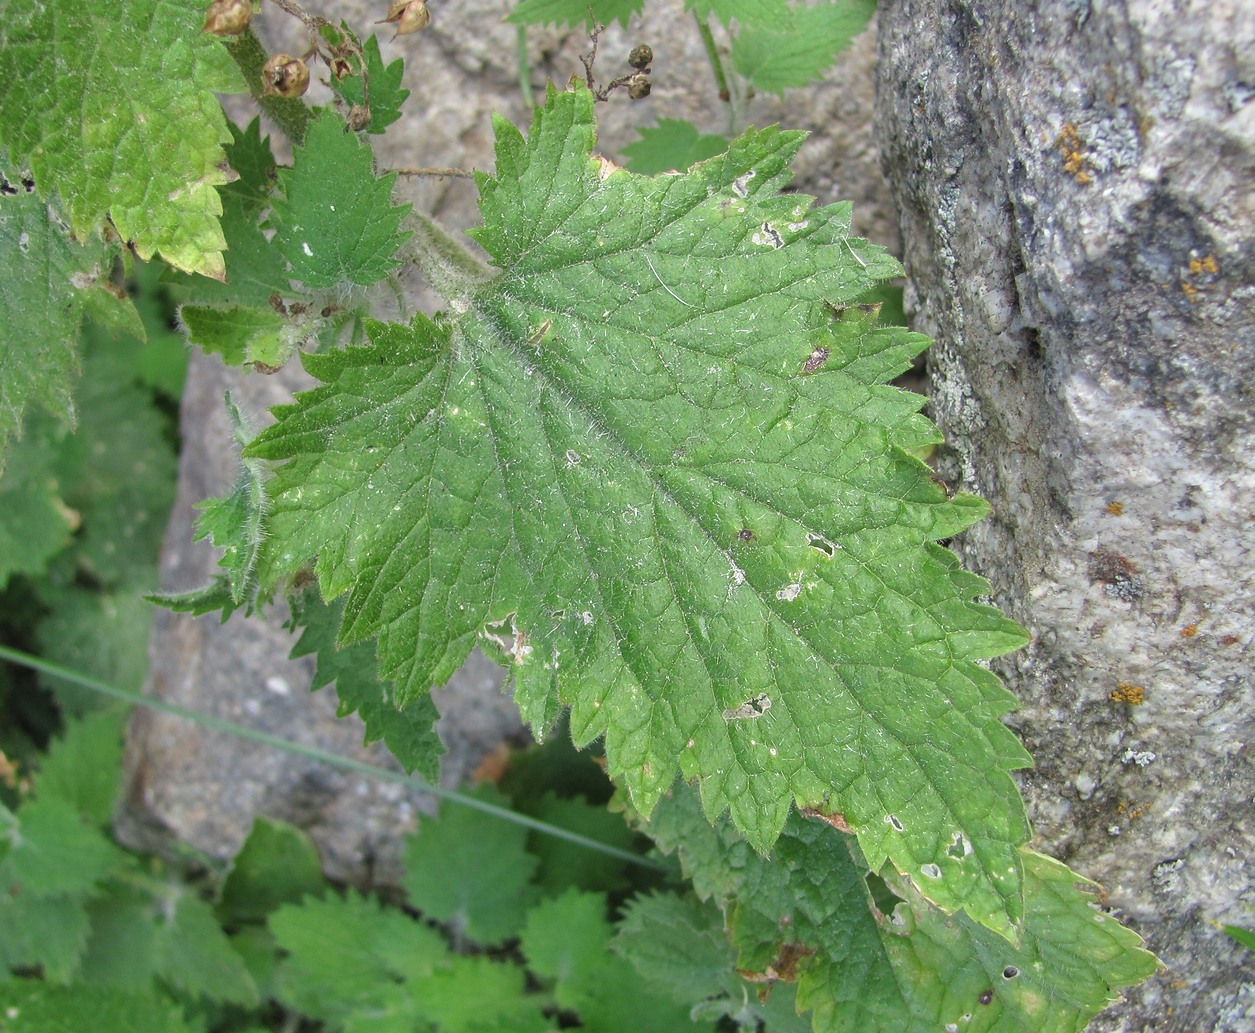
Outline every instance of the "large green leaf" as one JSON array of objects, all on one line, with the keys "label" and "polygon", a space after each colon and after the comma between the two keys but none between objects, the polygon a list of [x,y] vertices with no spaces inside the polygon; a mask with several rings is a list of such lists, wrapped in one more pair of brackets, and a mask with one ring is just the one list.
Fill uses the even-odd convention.
[{"label": "large green leaf", "polygon": [[224,240],[217,220],[222,208],[215,187],[226,182],[222,144],[230,139],[215,92],[241,92],[244,84],[218,38],[201,31],[205,6],[195,0],[100,0],[91,4],[12,0],[0,20],[0,137],[15,157],[30,162],[41,198],[58,194],[76,238],[90,238],[108,219],[145,260],[156,252],[177,268],[222,278]]},{"label": "large green leaf", "polygon": [[1003,653],[1026,640],[1020,628],[971,600],[989,587],[935,544],[981,518],[987,507],[972,496],[951,497],[908,452],[938,438],[918,412],[921,399],[884,385],[927,343],[920,335],[875,326],[875,313],[846,304],[900,267],[879,249],[849,236],[849,208],[781,192],[803,136],[774,129],[746,132],[727,153],[680,175],[640,178],[594,156],[593,97],[584,89],[550,95],[528,138],[498,119],[496,178],[480,177],[483,226],[474,235],[501,271],[450,291],[451,318],[372,327],[372,345],[304,360],[324,385],[303,395],[248,447],[249,454],[279,461],[266,540],[274,570],[296,571],[313,555],[325,596],[348,592],[341,641],[378,637],[381,671],[404,701],[449,678],[479,640],[512,668],[521,712],[541,732],[567,703],[578,743],[604,735],[609,768],[646,812],[679,774],[698,780],[709,817],[727,810],[757,849],[770,849],[794,802],[842,812],[874,867],[889,857],[947,909],[963,908],[1009,935],[1020,914],[1018,845],[1028,836],[1022,805],[1007,771],[1029,760],[1000,719],[1014,700],[974,659]]}]

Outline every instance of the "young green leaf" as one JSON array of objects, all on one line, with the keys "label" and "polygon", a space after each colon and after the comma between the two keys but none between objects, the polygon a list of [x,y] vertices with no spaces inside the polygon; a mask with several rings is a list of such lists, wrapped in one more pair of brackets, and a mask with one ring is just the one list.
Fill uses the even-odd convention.
[{"label": "young green leaf", "polygon": [[[226,570],[233,603],[238,606],[253,598],[256,586],[256,568],[262,541],[262,525],[266,501],[263,464],[254,459],[243,458],[236,485],[228,496],[208,500],[200,504],[202,515],[198,521],[194,540],[211,538],[215,546],[225,550],[218,563]],[[226,403],[235,441],[241,447],[247,444],[250,434],[243,414],[228,392]]]},{"label": "young green leaf", "polygon": [[18,160],[30,160],[39,194],[45,201],[55,193],[67,212],[76,239],[92,238],[108,219],[145,260],[157,251],[175,267],[222,279],[224,241],[217,221],[222,207],[214,187],[227,181],[221,145],[230,137],[215,92],[241,92],[245,87],[217,36],[201,32],[203,5],[187,0],[99,0],[91,4],[49,4],[28,0],[7,4],[0,26],[0,139]]},{"label": "young green leaf", "polygon": [[395,172],[375,179],[372,149],[347,130],[341,117],[326,109],[309,128],[303,147],[296,148],[293,167],[279,172],[282,196],[274,199],[271,221],[276,230],[275,242],[292,269],[292,276],[312,291],[350,284],[369,285],[384,277],[400,263],[393,255],[411,234],[400,232],[400,226],[411,207],[391,204]]},{"label": "young green leaf", "polygon": [[35,791],[38,799],[56,798],[70,805],[100,828],[110,823],[121,785],[122,732],[127,718],[126,709],[114,708],[69,721],[62,736],[49,746],[35,778]]},{"label": "young green leaf", "polygon": [[379,1029],[414,1030],[414,1003],[405,982],[429,976],[449,953],[441,934],[397,909],[385,909],[377,902],[350,891],[344,899],[308,900],[302,905],[283,905],[268,922],[279,946],[289,954],[276,975],[277,998],[306,1014],[339,1024],[359,1010],[393,1022]]},{"label": "young green leaf", "polygon": [[223,884],[218,911],[227,925],[261,921],[284,903],[298,904],[304,896],[316,897],[328,890],[317,849],[304,831],[286,823],[258,817],[244,843],[231,862],[231,867]]},{"label": "young green leaf", "polygon": [[258,992],[240,956],[233,950],[226,935],[214,916],[211,906],[185,887],[180,887],[179,895],[164,908],[156,919],[156,975],[189,996],[249,1007],[258,1004]]},{"label": "young green leaf", "polygon": [[876,0],[823,0],[813,6],[801,6],[794,9],[791,25],[745,24],[734,38],[732,46],[732,59],[735,69],[761,91],[782,94],[786,89],[803,87],[822,76],[837,54],[865,29],[876,8]]},{"label": "young green leaf", "polygon": [[771,847],[793,803],[843,812],[874,867],[888,859],[924,881],[931,898],[1009,933],[1020,917],[1019,850],[1028,828],[1009,769],[1028,764],[1027,754],[999,719],[1015,701],[976,660],[1022,645],[1023,631],[973,599],[989,587],[936,545],[985,515],[980,499],[947,495],[909,450],[937,440],[917,398],[883,384],[927,344],[918,334],[876,327],[874,314],[843,306],[900,267],[879,249],[849,236],[849,205],[817,207],[806,196],[782,193],[801,134],[751,129],[726,154],[676,176],[636,177],[593,155],[593,97],[586,89],[551,94],[527,138],[499,119],[496,178],[480,177],[484,226],[474,234],[501,271],[450,300],[458,316],[438,325],[418,315],[409,327],[374,324],[371,346],[304,358],[324,386],[303,395],[248,447],[250,454],[279,461],[267,543],[278,569],[297,569],[313,555],[326,597],[348,591],[341,641],[378,637],[381,673],[404,701],[449,678],[480,638],[510,662],[521,712],[542,732],[565,703],[579,744],[604,735],[608,765],[646,812],[680,773],[698,781],[711,819],[726,809],[758,850]]},{"label": "young green leaf", "polygon": [[365,743],[382,740],[407,772],[417,771],[429,783],[438,782],[439,761],[444,749],[434,728],[439,716],[430,694],[420,697],[413,705],[402,709],[393,701],[391,687],[376,677],[377,660],[374,642],[359,642],[341,648],[337,646],[336,637],[342,619],[343,599],[325,604],[315,588],[294,600],[294,625],[302,627],[302,635],[290,653],[293,659],[312,654],[318,658],[311,689],[316,690],[335,682],[341,717],[357,712],[365,725]]},{"label": "young green leaf", "polygon": [[792,12],[788,0],[686,0],[686,7],[700,18],[705,19],[713,14],[727,27],[734,23],[741,25],[770,25],[778,30],[792,28]]},{"label": "young green leaf", "polygon": [[694,1033],[713,1030],[711,1023],[691,1020],[688,1007],[677,1003],[662,989],[644,979],[630,963],[608,949],[614,931],[606,917],[606,898],[602,895],[571,890],[559,897],[547,899],[529,912],[520,945],[532,972],[554,983],[554,997],[562,1008],[580,1013],[584,1028],[604,1033],[636,1033],[642,1029],[657,1033]]},{"label": "young green leaf", "polygon": [[[363,46],[369,83],[369,106],[371,117],[365,131],[372,134],[381,134],[401,117],[401,106],[411,92],[401,87],[404,74],[404,61],[399,58],[387,65],[383,63],[377,36],[371,35]],[[363,76],[355,75],[341,80],[332,75],[330,82],[333,90],[352,106],[364,103]]]},{"label": "young green leaf", "polygon": [[647,829],[665,851],[678,849],[687,875],[726,912],[739,970],[798,980],[798,1007],[813,1010],[815,1033],[855,1029],[863,1033],[920,1033],[955,1026],[990,1033],[1079,1033],[1093,1015],[1118,998],[1118,989],[1144,980],[1156,970],[1155,958],[1140,948],[1140,938],[1094,908],[1084,880],[1049,858],[1024,849],[1025,918],[1018,946],[963,915],[948,916],[928,902],[913,881],[888,871],[883,882],[852,857],[852,840],[822,820],[792,815],[771,859],[758,856],[726,822],[711,830],[692,792],[680,787],[657,807]]},{"label": "young green leaf", "polygon": [[683,170],[698,162],[722,153],[727,150],[729,142],[725,137],[715,134],[702,135],[690,121],[663,118],[654,126],[637,129],[642,139],[621,149],[627,160],[626,169],[646,176],[673,170]]},{"label": "young green leaf", "polygon": [[519,0],[511,14],[506,17],[507,22],[524,25],[541,25],[554,24],[560,27],[573,28],[590,24],[590,15],[599,24],[609,24],[614,20],[626,27],[631,17],[641,12],[645,0]]},{"label": "young green leaf", "polygon": [[[439,818],[424,819],[418,833],[408,837],[405,855],[406,874],[403,883],[412,905],[431,918],[450,924],[456,933],[484,946],[497,945],[517,934],[536,891],[529,883],[538,861],[526,851],[527,829],[472,808],[445,806]],[[506,802],[490,787],[479,787],[474,795],[494,803]]]}]

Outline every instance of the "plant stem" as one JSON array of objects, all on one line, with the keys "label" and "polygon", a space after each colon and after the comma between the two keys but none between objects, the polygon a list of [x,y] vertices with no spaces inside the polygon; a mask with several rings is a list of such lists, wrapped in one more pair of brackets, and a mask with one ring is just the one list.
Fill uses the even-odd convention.
[{"label": "plant stem", "polygon": [[303,144],[307,128],[313,117],[312,110],[301,100],[262,94],[262,70],[268,55],[255,33],[250,27],[240,36],[225,41],[229,53],[241,71],[253,98],[262,110],[280,129],[294,146]]},{"label": "plant stem", "polygon": [[435,177],[442,177],[474,178],[474,171],[465,169],[449,167],[417,167],[413,168],[392,168],[384,170],[402,176]]},{"label": "plant stem", "polygon": [[520,91],[526,104],[530,107],[535,107],[535,100],[530,75],[531,69],[527,46],[526,25],[519,25],[517,31],[517,55]]},{"label": "plant stem", "polygon": [[732,100],[732,95],[730,87],[708,19],[701,17],[694,13],[695,22],[701,39],[705,48],[719,94],[720,99],[729,104]]},{"label": "plant stem", "polygon": [[667,866],[656,861],[464,794],[427,783],[419,778],[315,747],[295,742],[154,697],[132,692],[44,659],[0,645],[0,659],[64,680],[134,705],[144,706],[168,715],[192,721],[204,727],[372,777],[402,785],[412,790],[477,810],[530,829],[639,866],[659,870],[668,870]]}]

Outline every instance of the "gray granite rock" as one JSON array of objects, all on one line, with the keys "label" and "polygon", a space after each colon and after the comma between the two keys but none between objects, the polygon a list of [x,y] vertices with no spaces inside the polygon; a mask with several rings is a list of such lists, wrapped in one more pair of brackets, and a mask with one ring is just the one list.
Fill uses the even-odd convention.
[{"label": "gray granite rock", "polygon": [[1037,761],[1022,781],[1040,846],[1106,886],[1109,905],[1145,936],[1166,970],[1095,1022],[1095,1031],[1255,1031],[1255,964],[1210,921],[1251,925],[1255,707],[1250,649],[1255,626],[1255,573],[1250,530],[1255,484],[1255,423],[1251,411],[1255,332],[1255,14],[1240,0],[1211,3],[889,0],[881,6],[877,111],[884,166],[898,206],[916,326],[938,338],[930,354],[933,413],[951,445],[940,466],[952,483],[990,498],[995,514],[957,543],[969,566],[991,577],[996,601],[1031,630],[1033,645],[999,666],[1024,705],[1013,721]]}]

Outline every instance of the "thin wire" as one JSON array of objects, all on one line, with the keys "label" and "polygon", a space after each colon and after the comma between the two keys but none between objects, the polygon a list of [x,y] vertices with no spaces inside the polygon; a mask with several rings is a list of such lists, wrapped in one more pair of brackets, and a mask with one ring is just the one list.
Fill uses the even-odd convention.
[{"label": "thin wire", "polygon": [[286,739],[160,699],[135,693],[38,657],[0,645],[0,658],[127,702],[198,723],[202,726],[382,780],[399,784],[418,792],[483,812],[543,834],[643,867],[668,871],[668,866],[657,861],[455,791],[427,783],[416,777]]}]

